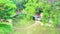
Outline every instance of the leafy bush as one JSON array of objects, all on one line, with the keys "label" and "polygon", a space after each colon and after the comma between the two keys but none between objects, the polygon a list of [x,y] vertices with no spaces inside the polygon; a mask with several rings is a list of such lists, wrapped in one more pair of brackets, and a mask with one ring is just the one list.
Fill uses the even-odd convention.
[{"label": "leafy bush", "polygon": [[[47,4],[47,1],[49,0],[42,1],[41,3],[41,0],[29,0],[23,1],[25,0],[20,0],[18,1],[19,0],[16,1],[17,7],[22,7],[24,6],[26,8],[23,8],[22,12],[25,13],[26,13],[26,15],[22,17],[26,17],[24,18],[19,22],[24,22],[25,23],[26,22],[27,24],[27,21],[31,21],[33,16],[34,16],[37,11],[37,9],[36,11],[37,7],[41,8],[43,11],[43,16],[42,21],[44,24],[49,23],[50,20],[52,24],[56,26],[58,24],[60,12],[60,8],[59,10],[60,5],[59,4],[60,2],[56,2],[52,4],[48,2]],[[23,6],[19,6],[22,4],[23,4]],[[20,9],[21,9],[22,8],[20,8]],[[23,19],[24,19],[24,20],[23,21]]]},{"label": "leafy bush", "polygon": [[[11,16],[15,14],[16,8],[17,8],[13,1],[9,0],[0,0],[0,19],[11,19]],[[8,25],[10,24],[6,22],[0,22],[0,34],[9,34],[12,30],[12,25]]]},{"label": "leafy bush", "polygon": [[[49,22],[54,25],[54,26],[58,25],[59,21],[58,20],[60,17],[59,18],[60,13],[59,9],[60,11],[59,7],[60,5],[59,4],[60,2],[55,2],[52,6],[52,4],[48,2],[47,4],[47,0],[44,2],[43,0],[42,2],[38,0],[31,0],[27,1],[27,2],[24,6],[27,8],[23,9],[24,10],[22,11],[27,13],[26,19],[31,19],[31,15],[32,16],[37,12],[36,9],[38,7],[40,7],[43,11],[43,15],[42,22],[45,23],[49,23]],[[50,21],[51,21],[52,22],[50,22]]]},{"label": "leafy bush", "polygon": [[13,1],[9,0],[0,0],[0,18],[3,19],[10,19],[11,16],[15,14],[16,6]]},{"label": "leafy bush", "polygon": [[12,32],[12,25],[4,22],[0,22],[0,34],[8,34]]}]

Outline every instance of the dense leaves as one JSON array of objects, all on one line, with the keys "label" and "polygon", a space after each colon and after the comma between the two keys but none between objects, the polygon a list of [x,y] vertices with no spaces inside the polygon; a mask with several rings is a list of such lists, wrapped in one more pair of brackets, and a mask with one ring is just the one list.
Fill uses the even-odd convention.
[{"label": "dense leaves", "polygon": [[[2,19],[11,19],[11,16],[15,14],[17,6],[16,8],[16,6],[13,1],[9,0],[0,0],[0,20],[1,20]],[[8,33],[12,32],[12,27],[11,23],[6,22],[6,20],[2,22],[0,21],[0,29],[0,34],[10,34]]]},{"label": "dense leaves", "polygon": [[13,30],[12,29],[12,25],[5,22],[0,22],[0,34],[8,34],[12,32]]},{"label": "dense leaves", "polygon": [[4,1],[0,0],[0,18],[3,19],[10,19],[11,16],[15,14],[16,6],[12,1],[8,0],[2,0]]},{"label": "dense leaves", "polygon": [[[15,0],[17,7],[19,7],[19,9],[22,9],[22,12],[22,13],[27,14],[23,17],[26,17],[21,20],[21,21],[25,23],[26,20],[26,24],[28,20],[31,21],[33,16],[34,16],[36,12],[37,12],[39,11],[35,9],[37,9],[37,7],[41,8],[41,9],[43,12],[43,16],[42,21],[44,24],[47,23],[51,23],[53,26],[53,24],[56,25],[60,22],[58,21],[60,17],[59,16],[59,9],[60,11],[59,7],[59,5],[60,7],[59,2],[53,2],[53,5],[51,2],[47,2],[48,0],[43,1],[39,0]],[[24,8],[23,9],[21,7],[26,7]],[[21,4],[22,4],[22,5],[21,6]],[[23,19],[24,19],[24,20],[23,21]]]}]

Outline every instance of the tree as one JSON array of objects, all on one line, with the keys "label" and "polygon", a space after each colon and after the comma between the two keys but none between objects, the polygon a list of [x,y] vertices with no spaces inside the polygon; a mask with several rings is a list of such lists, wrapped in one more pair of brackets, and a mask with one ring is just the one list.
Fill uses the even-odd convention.
[{"label": "tree", "polygon": [[25,8],[24,3],[25,5],[27,1],[25,0],[11,0],[16,4],[17,8],[17,9],[21,9],[21,10]]},{"label": "tree", "polygon": [[0,18],[3,19],[10,19],[12,15],[14,15],[16,10],[16,6],[13,1],[7,0],[0,0]]},{"label": "tree", "polygon": [[[9,0],[0,0],[0,19],[1,20],[2,19],[6,19],[4,20],[9,19],[11,19],[11,16],[15,14],[17,6],[16,8],[16,6],[13,1]],[[10,34],[11,31],[12,33],[12,25],[10,23],[6,22],[1,22],[0,20],[0,28],[0,34]]]}]

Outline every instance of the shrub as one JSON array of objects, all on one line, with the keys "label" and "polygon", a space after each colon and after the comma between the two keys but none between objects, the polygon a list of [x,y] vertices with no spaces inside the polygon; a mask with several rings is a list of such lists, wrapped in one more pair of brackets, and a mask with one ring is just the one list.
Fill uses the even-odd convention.
[{"label": "shrub", "polygon": [[0,18],[3,19],[10,19],[11,16],[15,14],[16,6],[13,1],[7,0],[0,0]]}]

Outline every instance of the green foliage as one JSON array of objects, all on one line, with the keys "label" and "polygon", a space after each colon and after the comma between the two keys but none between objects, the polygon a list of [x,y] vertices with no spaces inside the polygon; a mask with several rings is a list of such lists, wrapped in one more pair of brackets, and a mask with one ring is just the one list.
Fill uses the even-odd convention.
[{"label": "green foliage", "polygon": [[50,19],[46,17],[49,17],[50,12],[51,8],[51,7],[50,3],[42,2],[41,2],[38,0],[29,0],[24,6],[27,8],[23,9],[24,10],[22,11],[27,13],[27,16],[25,17],[26,21],[28,19],[33,19],[30,17],[34,16],[37,11],[38,10],[36,10],[38,6],[41,10],[42,9],[44,16],[43,14],[43,18],[42,21],[46,23],[47,23],[46,20],[47,18],[47,20]]},{"label": "green foliage", "polygon": [[[23,0],[22,1],[20,0],[20,1],[18,1],[18,2],[16,1],[18,5],[16,6],[19,7],[18,9],[21,9],[22,6],[24,6],[25,8],[22,9],[22,13],[26,15],[22,15],[20,14],[20,16],[17,17],[21,17],[20,20],[16,20],[19,21],[20,26],[25,27],[25,26],[31,25],[33,22],[32,18],[36,12],[37,4],[36,2],[37,2],[37,0],[35,1],[35,0],[26,0],[26,1]],[[21,7],[19,7],[22,2],[23,4]],[[21,17],[22,16],[22,17]],[[24,25],[24,26],[23,26]]]},{"label": "green foliage", "polygon": [[[54,18],[52,18],[54,22],[53,24],[56,26],[60,23],[59,19],[60,19],[60,7],[59,7],[60,6],[60,2],[55,2],[53,6],[53,10],[52,10],[53,12],[52,12],[54,14],[53,16]],[[55,24],[54,24],[55,23]]]},{"label": "green foliage", "polygon": [[43,9],[44,13],[43,11],[43,17],[42,22],[45,23],[49,23],[50,20],[51,22],[50,23],[55,26],[57,26],[59,24],[59,20],[60,16],[59,18],[60,13],[59,9],[60,11],[59,6],[59,2],[55,2],[52,6],[50,3],[47,3],[43,6],[45,6]]},{"label": "green foliage", "polygon": [[[14,15],[17,7],[16,6],[13,1],[9,0],[0,0],[0,19],[10,19],[12,15]],[[12,25],[8,24],[10,23],[4,22],[0,22],[0,34],[9,34],[12,30]]]},{"label": "green foliage", "polygon": [[25,8],[24,5],[26,2],[26,0],[12,0],[16,5],[18,10],[19,9],[24,9]]},{"label": "green foliage", "polygon": [[31,19],[31,15],[32,16],[36,13],[37,3],[36,4],[37,0],[33,1],[35,0],[29,0],[24,6],[27,8],[23,9],[23,13],[24,11],[27,15],[26,18],[29,19]]},{"label": "green foliage", "polygon": [[56,25],[60,22],[58,22],[60,17],[59,18],[60,12],[60,5],[59,4],[60,2],[57,2],[53,3],[53,6],[51,3],[47,2],[49,0],[42,1],[41,3],[41,0],[17,0],[13,1],[15,2],[18,8],[18,9],[22,9],[22,7],[24,7],[26,8],[23,8],[22,13],[25,13],[25,17],[24,15],[21,15],[25,18],[21,19],[21,22],[26,23],[27,23],[27,22],[32,20],[32,16],[34,16],[37,11],[37,9],[36,11],[37,7],[41,8],[43,12],[43,16],[42,21],[45,25],[45,23],[49,23],[50,19],[52,24],[52,25]]},{"label": "green foliage", "polygon": [[8,34],[12,32],[12,25],[8,24],[4,22],[0,22],[0,34]]},{"label": "green foliage", "polygon": [[[23,12],[25,11],[26,13],[27,11],[27,17],[25,18],[29,19],[30,18],[31,20],[31,16],[32,16],[37,12],[36,9],[38,7],[40,7],[43,11],[43,15],[42,22],[45,23],[49,23],[50,20],[51,22],[50,23],[55,26],[59,23],[58,20],[60,17],[59,16],[60,14],[59,9],[60,11],[59,6],[60,6],[58,1],[56,4],[56,2],[52,5],[51,3],[47,3],[47,1],[47,0],[46,1],[46,2],[41,2],[38,0],[33,1],[35,0],[30,0],[25,4],[25,8],[26,7]],[[40,2],[37,2],[38,1]]]},{"label": "green foliage", "polygon": [[15,14],[16,6],[13,1],[7,0],[0,0],[0,18],[3,19],[9,19],[10,17],[11,16]]}]

